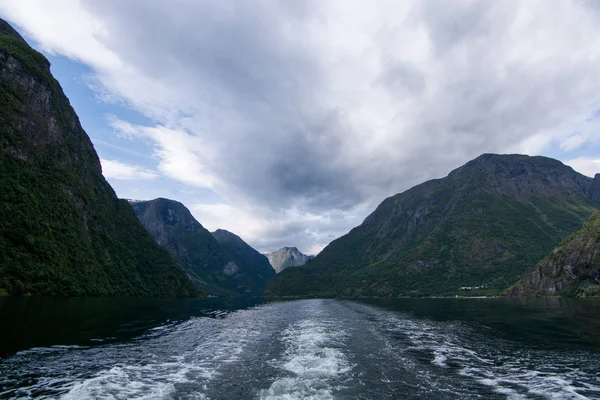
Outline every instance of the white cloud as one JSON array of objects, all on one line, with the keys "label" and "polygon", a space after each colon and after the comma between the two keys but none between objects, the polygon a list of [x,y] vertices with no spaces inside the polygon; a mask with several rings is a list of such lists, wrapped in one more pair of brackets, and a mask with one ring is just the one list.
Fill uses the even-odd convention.
[{"label": "white cloud", "polygon": [[211,188],[224,200],[220,205],[196,209],[201,222],[230,229],[266,248],[277,243],[300,242],[305,248],[320,246],[358,224],[383,198],[430,178],[444,176],[449,170],[484,152],[525,152],[536,155],[551,147],[571,152],[600,142],[600,8],[594,0],[564,0],[550,4],[545,0],[487,2],[474,0],[379,1],[376,5],[344,0],[287,2],[249,1],[228,2],[176,0],[172,1],[8,0],[0,4],[0,12],[19,25],[45,49],[85,62],[95,71],[95,88],[109,101],[125,102],[155,121],[153,126],[138,126],[126,121],[112,120],[113,128],[135,140],[152,141],[160,173],[190,186]]},{"label": "white cloud", "polygon": [[346,232],[356,225],[359,216],[365,215],[368,211],[363,204],[349,211],[334,211],[317,214],[309,213],[296,209],[292,209],[281,212],[272,211],[263,207],[253,207],[243,203],[239,203],[234,206],[223,204],[209,204],[198,203],[190,205],[190,209],[195,218],[208,230],[225,229],[237,234],[258,250],[262,252],[270,252],[285,246],[296,246],[303,252],[307,254],[317,254],[332,240],[339,236],[340,232]]},{"label": "white cloud", "polygon": [[126,164],[116,160],[100,159],[104,177],[110,180],[114,179],[117,180],[152,180],[160,177],[157,173],[151,170],[135,165]]},{"label": "white cloud", "polygon": [[125,137],[151,140],[156,144],[154,154],[159,160],[158,169],[166,176],[189,185],[208,188],[212,187],[212,178],[205,172],[199,156],[202,145],[202,140],[181,130],[169,129],[163,126],[147,126],[135,125],[111,117],[110,122],[113,129]]},{"label": "white cloud", "polygon": [[220,229],[227,229],[243,237],[250,238],[259,235],[264,226],[263,221],[259,218],[253,217],[251,213],[229,205],[223,204],[199,204],[190,205],[190,209],[193,214],[202,224],[208,230],[213,231]]},{"label": "white cloud", "polygon": [[564,163],[570,166],[574,169],[582,174],[586,175],[593,178],[596,174],[600,173],[600,158],[580,157],[564,162]]},{"label": "white cloud", "polygon": [[62,54],[90,65],[100,70],[110,70],[124,67],[116,54],[108,49],[102,42],[109,34],[102,21],[87,10],[82,2],[75,0],[53,0],[51,4],[44,0],[4,0],[0,6],[0,11],[12,20],[23,25],[28,33],[48,52]]}]

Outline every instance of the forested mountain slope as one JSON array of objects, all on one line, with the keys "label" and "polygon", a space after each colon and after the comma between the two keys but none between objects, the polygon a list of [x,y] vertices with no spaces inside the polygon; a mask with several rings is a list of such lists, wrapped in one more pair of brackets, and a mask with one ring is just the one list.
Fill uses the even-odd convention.
[{"label": "forested mountain slope", "polygon": [[187,296],[194,293],[193,285],[168,253],[158,246],[137,220],[129,204],[119,199],[103,177],[99,160],[91,142],[59,84],[51,75],[47,59],[31,48],[9,24],[0,19],[0,215],[0,293],[13,295],[114,296]]},{"label": "forested mountain slope", "polygon": [[384,200],[362,224],[328,245],[319,255],[306,266],[287,270],[276,276],[267,287],[267,294],[277,296],[410,296],[462,294],[476,287],[479,293],[497,294],[517,281],[569,234],[580,229],[584,222],[598,207],[596,192],[598,177],[593,180],[554,159],[521,155],[484,154],[452,172],[445,178],[432,180]]}]

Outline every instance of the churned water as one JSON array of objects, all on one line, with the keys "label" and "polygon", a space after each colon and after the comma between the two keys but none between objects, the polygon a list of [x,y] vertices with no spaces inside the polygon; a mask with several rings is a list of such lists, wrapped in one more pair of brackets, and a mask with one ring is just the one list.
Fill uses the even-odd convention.
[{"label": "churned water", "polygon": [[[528,399],[573,399],[600,398],[600,347],[598,323],[600,305],[597,301],[520,303],[503,300],[456,300],[436,299],[357,302],[342,300],[302,300],[283,302],[248,302],[234,305],[221,301],[153,302],[131,305],[110,302],[104,307],[95,303],[91,309],[77,306],[76,301],[101,301],[80,299],[65,301],[59,305],[22,305],[40,299],[4,300],[1,308],[3,344],[0,362],[0,398],[110,399]],[[50,313],[35,321],[35,314]],[[102,312],[114,314],[102,318]]]}]

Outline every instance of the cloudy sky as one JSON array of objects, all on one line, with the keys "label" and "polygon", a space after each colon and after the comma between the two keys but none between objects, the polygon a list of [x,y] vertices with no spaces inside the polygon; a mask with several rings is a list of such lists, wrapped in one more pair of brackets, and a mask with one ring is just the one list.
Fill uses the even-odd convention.
[{"label": "cloudy sky", "polygon": [[588,176],[600,170],[600,3],[596,0],[450,0],[396,1],[328,0],[233,1],[195,0],[0,0],[0,16],[13,24],[31,44],[50,58],[53,73],[63,86],[102,160],[104,173],[120,197],[139,199],[166,197],[182,201],[205,227],[231,229],[261,251],[272,251],[284,245],[294,245],[311,254],[358,224],[386,197],[428,179],[444,176],[452,169],[485,152],[538,154],[558,158]]}]

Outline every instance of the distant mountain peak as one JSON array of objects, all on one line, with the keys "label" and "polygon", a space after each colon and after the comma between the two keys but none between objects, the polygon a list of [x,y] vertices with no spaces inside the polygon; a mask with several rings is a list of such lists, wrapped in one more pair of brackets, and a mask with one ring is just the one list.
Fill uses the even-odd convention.
[{"label": "distant mountain peak", "polygon": [[301,266],[306,264],[313,256],[306,255],[302,253],[295,247],[283,247],[273,252],[266,255],[269,261],[277,273],[279,273],[285,269],[291,267]]},{"label": "distant mountain peak", "polygon": [[298,248],[294,246],[285,246],[278,250],[292,251],[290,252],[299,252]]},{"label": "distant mountain peak", "polygon": [[223,229],[218,229],[213,232],[212,233],[213,236],[218,237],[229,237],[233,239],[237,239],[242,240],[239,236],[227,230]]}]

